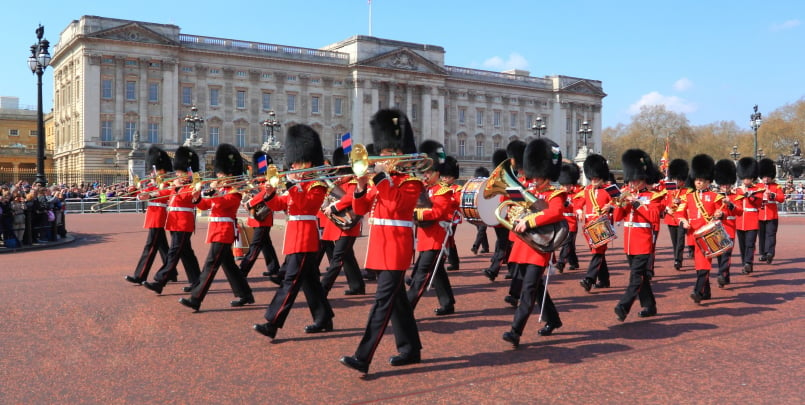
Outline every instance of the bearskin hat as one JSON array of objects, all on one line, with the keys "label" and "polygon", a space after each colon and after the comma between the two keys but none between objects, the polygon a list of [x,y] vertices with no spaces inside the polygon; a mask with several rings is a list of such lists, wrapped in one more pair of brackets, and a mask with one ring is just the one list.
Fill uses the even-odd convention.
[{"label": "bearskin hat", "polygon": [[726,159],[722,159],[715,163],[714,175],[714,179],[717,184],[722,185],[732,185],[736,183],[737,179],[736,168],[735,164],[732,160]]},{"label": "bearskin hat", "polygon": [[259,150],[254,153],[252,158],[253,170],[254,175],[260,174],[264,174],[266,172],[269,165],[273,164],[273,160],[272,157],[262,150]]},{"label": "bearskin hat", "polygon": [[146,161],[146,170],[147,172],[154,168],[157,170],[163,170],[166,172],[171,172],[173,168],[169,155],[162,149],[157,146],[153,145],[147,150]]},{"label": "bearskin hat", "polygon": [[456,158],[452,156],[446,156],[444,162],[441,166],[440,171],[441,175],[454,177],[457,180],[460,176],[460,168],[458,162]]},{"label": "bearskin hat", "polygon": [[551,140],[547,138],[540,138],[532,141],[527,145],[523,154],[523,168],[526,178],[546,178],[552,181],[556,181],[559,177],[562,165],[562,155],[559,146]]},{"label": "bearskin hat", "polygon": [[762,178],[764,177],[768,177],[773,179],[776,178],[776,166],[775,162],[771,159],[767,158],[762,158],[758,163],[758,177]]},{"label": "bearskin hat", "polygon": [[505,149],[498,149],[496,150],[495,150],[492,156],[492,162],[494,167],[495,167],[499,166],[502,162],[509,158]]},{"label": "bearskin hat", "polygon": [[595,154],[588,155],[583,164],[583,168],[585,176],[588,179],[598,178],[604,180],[609,179],[610,172],[607,161],[602,155]]},{"label": "bearskin hat", "polygon": [[385,149],[391,149],[400,150],[405,154],[416,153],[416,146],[412,127],[408,118],[402,111],[395,109],[381,109],[374,114],[370,121],[370,125],[374,142],[375,149],[378,153]]},{"label": "bearskin hat", "polygon": [[432,139],[427,139],[420,144],[419,145],[419,153],[423,153],[433,160],[433,165],[432,169],[436,171],[441,173],[442,165],[444,162],[445,155],[444,152],[444,147],[441,143],[437,142]]},{"label": "bearskin hat", "polygon": [[480,166],[474,170],[474,177],[488,177],[490,176],[490,172],[486,167]]},{"label": "bearskin hat", "polygon": [[243,174],[243,159],[236,147],[230,144],[223,143],[218,146],[215,154],[214,169],[216,173],[222,173],[231,176],[238,176]]},{"label": "bearskin hat", "polygon": [[374,143],[369,143],[365,145],[365,146],[367,153],[370,156],[377,156],[377,153],[375,152]]},{"label": "bearskin hat", "polygon": [[715,162],[713,158],[706,154],[698,154],[692,158],[690,167],[691,168],[689,177],[693,180],[700,179],[705,179],[710,181],[714,181],[715,171]]},{"label": "bearskin hat", "polygon": [[558,178],[558,183],[562,185],[568,185],[577,184],[580,178],[580,172],[579,168],[577,164],[573,163],[564,162],[561,168],[561,172]]},{"label": "bearskin hat", "polygon": [[754,158],[750,157],[744,157],[738,160],[737,167],[737,175],[739,179],[754,179],[758,177],[758,163]]},{"label": "bearskin hat", "polygon": [[514,165],[513,169],[517,170],[521,170],[524,166],[523,155],[527,145],[525,142],[518,140],[514,140],[507,145],[506,151],[508,159],[514,159]]},{"label": "bearskin hat", "polygon": [[653,182],[658,181],[661,176],[658,169],[653,163],[649,155],[644,151],[640,149],[629,149],[622,154],[622,161],[624,177],[624,181],[627,182],[638,180],[644,180],[648,183],[653,184]]},{"label": "bearskin hat", "polygon": [[668,170],[668,178],[672,180],[683,181],[687,179],[689,171],[689,166],[686,160],[682,159],[674,159],[669,163]]},{"label": "bearskin hat", "polygon": [[[338,147],[333,151],[331,163],[334,166],[348,166],[350,163],[350,159],[348,155],[344,151],[342,147]],[[348,167],[338,169],[338,174],[351,174],[352,170]]]},{"label": "bearskin hat", "polygon": [[191,148],[184,146],[179,146],[174,155],[173,166],[176,170],[198,172],[200,169],[200,164],[199,155]]},{"label": "bearskin hat", "polygon": [[322,146],[319,134],[310,126],[303,124],[297,124],[289,127],[286,134],[285,147],[285,159],[287,164],[307,162],[310,162],[312,166],[320,166],[324,164],[324,159]]}]

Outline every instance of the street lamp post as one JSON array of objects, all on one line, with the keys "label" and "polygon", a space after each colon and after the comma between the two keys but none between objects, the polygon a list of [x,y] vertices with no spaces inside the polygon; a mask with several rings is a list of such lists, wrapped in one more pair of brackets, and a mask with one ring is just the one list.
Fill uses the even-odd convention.
[{"label": "street lamp post", "polygon": [[762,114],[758,110],[758,106],[755,104],[753,108],[754,112],[750,116],[750,126],[754,132],[754,155],[757,159],[758,153],[758,129],[762,123]]},{"label": "street lamp post", "polygon": [[190,113],[183,118],[187,126],[190,130],[190,134],[183,145],[187,147],[194,147],[196,148],[202,146],[204,140],[198,137],[198,132],[203,128],[204,122],[204,118],[198,114],[198,109],[196,105],[192,105]]},{"label": "street lamp post", "polygon": [[734,145],[730,154],[730,155],[733,159],[733,160],[737,162],[738,158],[742,155],[738,152],[737,148],[738,149],[737,145]]},{"label": "street lamp post", "polygon": [[540,116],[535,119],[535,120],[531,128],[535,135],[539,138],[543,135],[544,135],[547,129],[547,126],[541,116]]},{"label": "street lamp post", "polygon": [[764,153],[762,148],[759,148],[757,154],[756,159],[759,160],[765,158],[765,153]]},{"label": "street lamp post", "polygon": [[265,141],[262,146],[261,150],[267,153],[272,150],[279,150],[282,146],[280,142],[276,138],[274,134],[275,130],[279,131],[281,124],[276,118],[276,113],[272,110],[268,112],[269,117],[265,120],[260,123],[264,126],[266,136]]},{"label": "street lamp post", "polygon": [[581,128],[579,128],[578,133],[583,136],[584,148],[587,149],[587,142],[588,136],[591,136],[592,132],[589,122],[585,120],[581,125]]},{"label": "street lamp post", "polygon": [[35,183],[44,186],[47,184],[44,167],[45,154],[44,150],[45,144],[45,135],[43,115],[42,77],[45,70],[51,61],[51,57],[48,51],[49,43],[48,39],[43,39],[44,27],[40,24],[36,30],[37,42],[30,46],[31,54],[28,59],[28,64],[33,74],[37,74],[37,171]]}]

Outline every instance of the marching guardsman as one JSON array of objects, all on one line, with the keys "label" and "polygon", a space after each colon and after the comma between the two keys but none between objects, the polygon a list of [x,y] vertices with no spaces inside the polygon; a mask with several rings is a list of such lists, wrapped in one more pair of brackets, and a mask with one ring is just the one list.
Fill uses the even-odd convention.
[{"label": "marching guardsman", "polygon": [[764,185],[754,183],[758,176],[758,163],[753,157],[744,157],[739,160],[737,164],[737,175],[742,184],[736,189],[736,194],[745,198],[741,199],[743,213],[737,218],[736,233],[743,265],[742,274],[750,274],[753,270],[754,254],[759,226],[759,212],[763,202],[763,194],[767,191]]},{"label": "marching guardsman", "polygon": [[758,174],[765,188],[759,213],[759,221],[758,240],[760,256],[759,261],[771,264],[776,252],[776,238],[778,227],[778,204],[784,202],[785,198],[784,191],[775,181],[776,177],[776,166],[774,161],[768,158],[763,158],[758,163]]},{"label": "marching guardsman", "polygon": [[[265,189],[262,189],[243,204],[249,212],[249,216],[247,220],[247,226],[252,227],[254,231],[247,255],[242,260],[238,268],[246,278],[257,260],[259,254],[262,253],[266,264],[266,270],[265,275],[270,277],[275,276],[279,273],[280,264],[270,236],[274,216],[272,211],[264,203]],[[255,179],[262,177],[261,183],[267,181],[264,177],[269,165],[274,164],[271,156],[260,150],[253,154],[252,160]]]},{"label": "marching guardsman", "polygon": [[[527,144],[520,140],[514,140],[508,144],[506,150],[507,158],[510,162],[510,168],[520,183],[527,187],[528,185],[526,179],[522,174],[523,166],[523,155]],[[521,284],[518,280],[510,283],[518,283],[514,286],[510,285],[510,294],[504,298],[506,302],[513,306],[517,306],[517,297],[519,297],[519,287]],[[508,272],[504,279],[515,279],[518,272],[518,262],[507,260],[507,266]],[[510,232],[509,235],[509,243],[512,248],[517,237]],[[501,202],[509,198],[507,196],[501,196]]]},{"label": "marching guardsman", "polygon": [[624,250],[630,269],[629,283],[625,292],[614,309],[617,319],[622,322],[630,311],[635,299],[639,298],[642,309],[638,314],[639,317],[650,317],[656,315],[657,309],[655,298],[651,286],[652,270],[651,265],[655,250],[654,227],[659,224],[665,194],[664,190],[659,192],[653,191],[649,182],[661,174],[645,151],[638,149],[629,149],[621,156],[624,173],[624,181],[628,183],[629,193],[619,202],[613,213],[614,221],[623,221]]},{"label": "marching guardsman", "polygon": [[[254,325],[255,331],[273,339],[278,329],[283,327],[300,289],[304,292],[308,306],[313,317],[313,323],[304,328],[305,333],[318,333],[332,331],[334,314],[320,281],[317,259],[320,245],[316,213],[320,211],[327,192],[327,184],[320,180],[309,179],[304,174],[291,173],[286,176],[286,191],[280,195],[270,182],[265,185],[266,194],[264,200],[273,211],[287,211],[287,221],[284,238],[285,276],[268,306],[264,316],[267,322]],[[324,159],[320,136],[312,127],[302,124],[298,124],[288,128],[286,139],[286,159],[292,171],[323,166]]]},{"label": "marching guardsman", "polygon": [[[349,168],[341,170],[342,177],[335,181],[330,192],[331,197],[338,198],[324,208],[325,224],[321,239],[334,241],[333,250],[329,265],[321,279],[321,284],[328,295],[342,267],[347,280],[348,289],[344,291],[344,295],[365,295],[365,283],[353,249],[356,239],[361,233],[361,217],[356,216],[352,210],[352,202],[354,191],[357,185],[357,180]],[[349,156],[345,154],[343,148],[339,147],[333,153],[333,166],[345,166],[349,164]],[[339,227],[331,218],[343,218]],[[343,228],[351,226],[348,230]],[[353,213],[348,215],[348,211]]]},{"label": "marching guardsman", "polygon": [[206,241],[211,246],[199,279],[199,283],[193,286],[190,298],[182,298],[178,301],[185,306],[198,311],[214,279],[219,267],[223,267],[226,276],[236,300],[231,301],[230,306],[236,307],[255,303],[254,297],[245,276],[241,272],[234,259],[232,245],[237,237],[237,212],[241,205],[242,193],[228,185],[231,179],[244,174],[243,159],[237,149],[232,144],[219,144],[215,154],[214,169],[218,180],[211,182],[211,190],[205,190],[203,197],[201,189],[193,192],[193,198],[199,210],[210,210],[208,231]]},{"label": "marching guardsman", "polygon": [[[526,191],[543,201],[547,208],[526,216],[514,224],[513,233],[523,233],[530,230],[565,220],[564,213],[566,197],[564,190],[552,186],[551,182],[557,180],[561,172],[562,158],[559,146],[546,138],[540,138],[530,142],[524,151],[523,162],[524,175],[531,186]],[[502,339],[510,343],[516,348],[535,304],[541,304],[545,318],[546,325],[537,332],[542,336],[548,336],[563,325],[550,295],[545,291],[542,277],[551,260],[552,252],[537,251],[518,237],[513,244],[510,260],[518,262],[518,272],[522,278],[522,288],[510,331],[504,333]]]},{"label": "marching guardsman", "polygon": [[[160,189],[161,184],[156,184],[156,177],[150,185],[142,190],[138,195],[139,200],[149,200],[146,212],[143,228],[148,229],[148,235],[143,251],[135,269],[133,276],[129,275],[125,276],[125,280],[138,285],[147,280],[152,265],[157,253],[159,253],[164,264],[167,258],[168,244],[164,228],[167,216],[167,201],[171,190],[165,189]],[[167,153],[159,147],[153,145],[147,150],[146,161],[146,167],[155,169],[155,175],[160,176],[172,171],[172,163]],[[173,279],[177,278],[173,272]]]},{"label": "marching guardsman", "polygon": [[170,279],[176,274],[179,261],[181,260],[189,285],[183,288],[183,292],[188,292],[199,282],[200,268],[197,258],[192,248],[191,237],[195,229],[195,206],[192,193],[194,189],[192,175],[199,172],[199,155],[189,147],[181,146],[174,153],[173,166],[176,177],[169,188],[171,192],[168,202],[166,223],[164,228],[171,233],[171,242],[166,261],[154,277],[154,282],[143,281],[143,286],[159,294]]},{"label": "marching guardsman", "polygon": [[[491,281],[495,281],[502,265],[508,262],[508,258],[511,248],[511,242],[508,229],[499,224],[493,227],[496,236],[495,249],[490,260],[490,266],[483,270],[484,275]],[[493,153],[492,160],[493,166],[496,168],[504,161],[508,158],[506,150],[502,149],[498,149]],[[502,195],[500,198],[501,202],[507,197]],[[490,177],[488,173],[486,177]]]},{"label": "marching guardsman", "polygon": [[[694,181],[695,190],[689,192],[685,199],[679,206],[675,215],[683,228],[690,229],[694,232],[715,220],[721,219],[724,215],[725,200],[723,195],[710,190],[710,186],[714,178],[715,172],[715,162],[711,156],[704,154],[700,154],[693,157],[690,164],[691,170],[689,177]],[[699,244],[695,244],[694,261],[697,277],[691,299],[697,304],[704,300],[709,299],[711,294],[709,277],[712,266],[712,259],[707,257]]]},{"label": "marching guardsman", "polygon": [[686,230],[679,227],[678,221],[674,215],[678,206],[684,199],[689,189],[685,187],[689,170],[689,166],[686,160],[682,159],[673,159],[668,166],[668,173],[669,181],[664,183],[664,187],[666,191],[666,195],[664,203],[664,223],[667,225],[672,245],[672,249],[674,260],[673,266],[677,271],[681,271],[685,242]]},{"label": "marching guardsman", "polygon": [[[375,149],[381,157],[388,157],[390,161],[376,161],[373,173],[360,176],[354,195],[353,206],[355,213],[361,215],[369,213],[369,233],[365,269],[377,272],[377,286],[375,300],[370,310],[367,325],[363,335],[353,355],[341,357],[340,362],[345,366],[366,374],[390,319],[392,325],[398,354],[389,359],[390,366],[401,366],[420,362],[422,346],[413,310],[405,292],[405,273],[413,259],[414,247],[414,210],[424,186],[420,179],[408,173],[395,170],[393,160],[395,155],[416,153],[416,146],[410,122],[405,114],[395,109],[383,109],[375,113],[370,122]],[[367,189],[371,175],[374,185]]]},{"label": "marching guardsman", "polygon": [[443,170],[449,171],[448,165],[445,161],[443,147],[440,143],[432,140],[426,140],[419,146],[419,152],[427,154],[433,161],[433,166],[423,173],[425,188],[430,207],[417,207],[414,212],[414,218],[417,225],[416,250],[419,254],[414,266],[412,274],[412,282],[407,294],[409,300],[414,311],[432,276],[440,306],[433,311],[438,315],[448,315],[454,313],[455,298],[444,266],[444,262],[449,245],[448,229],[453,225],[452,220],[455,216],[454,197],[454,190],[439,178]]},{"label": "marching guardsman", "polygon": [[[577,213],[581,209],[581,215],[587,225],[603,216],[610,216],[612,208],[611,202],[613,197],[606,189],[608,180],[610,176],[610,171],[605,158],[598,154],[591,154],[585,159],[583,168],[586,177],[591,182],[580,193],[582,198],[578,199]],[[585,277],[580,281],[580,285],[588,292],[594,287],[599,288],[608,288],[610,284],[610,274],[606,259],[607,243],[597,247],[591,247],[592,256]]]},{"label": "marching guardsman", "polygon": [[[474,254],[478,254],[480,248],[480,253],[489,253],[489,244],[487,232],[487,225],[484,223],[479,221],[473,224],[476,228],[476,237],[471,248],[471,252]],[[488,169],[480,165],[474,172],[473,178],[488,178],[490,174]],[[456,198],[461,199],[461,191]]]},{"label": "marching guardsman", "polygon": [[[725,230],[730,238],[734,240],[736,236],[736,218],[742,214],[742,203],[740,200],[745,197],[736,195],[733,188],[737,180],[736,166],[734,161],[727,159],[722,159],[715,163],[715,181],[718,185],[718,192],[725,197],[724,215],[721,220]],[[730,271],[733,248],[730,248],[717,258],[718,266],[718,274],[717,281],[719,288],[722,288],[730,283]]]},{"label": "marching guardsman", "polygon": [[[457,159],[451,156],[446,156],[441,171],[441,181],[445,183],[453,191],[454,205],[454,213],[459,211],[462,186],[455,181],[460,177],[460,170]],[[457,213],[453,222],[451,234],[448,238],[448,244],[449,248],[448,261],[449,265],[446,270],[459,270],[460,261],[457,247],[454,236],[458,225],[461,221],[461,216]]]},{"label": "marching guardsman", "polygon": [[578,182],[580,178],[580,171],[577,164],[564,162],[562,166],[558,181],[561,187],[567,193],[567,198],[565,205],[564,215],[568,224],[569,234],[567,243],[563,245],[559,253],[555,266],[558,272],[562,273],[566,264],[569,264],[571,269],[577,269],[579,266],[575,243],[578,229],[578,219],[575,212],[574,201],[577,195],[582,189]]}]

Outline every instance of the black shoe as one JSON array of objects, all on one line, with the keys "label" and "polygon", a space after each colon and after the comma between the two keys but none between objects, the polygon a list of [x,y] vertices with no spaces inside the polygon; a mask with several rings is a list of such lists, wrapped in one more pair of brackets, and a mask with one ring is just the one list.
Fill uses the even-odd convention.
[{"label": "black shoe", "polygon": [[555,266],[556,269],[561,275],[564,271],[565,263],[556,263]]},{"label": "black shoe", "polygon": [[674,266],[675,270],[680,271],[681,271],[682,263],[681,261],[677,260],[675,261],[674,262]]},{"label": "black shoe", "polygon": [[509,296],[504,297],[504,301],[509,304],[513,307],[518,307],[519,301],[518,299],[509,295]]},{"label": "black shoe", "polygon": [[270,279],[268,280],[277,285],[281,285],[283,279],[280,275],[276,274],[273,274],[267,277]]},{"label": "black shoe", "polygon": [[420,363],[421,361],[421,356],[419,352],[415,353],[401,353],[397,355],[393,356],[389,358],[389,364],[392,366],[401,366]]},{"label": "black shoe", "polygon": [[579,269],[579,265],[577,264],[571,264],[568,269],[570,270],[574,270]]},{"label": "black shoe", "polygon": [[459,270],[459,267],[457,265],[455,266],[451,264],[452,265],[448,265],[446,269],[448,271],[455,271]]},{"label": "black shoe", "polygon": [[593,283],[590,279],[586,278],[583,279],[579,281],[580,284],[584,289],[586,292],[590,292],[592,288],[593,284]]},{"label": "black shoe", "polygon": [[231,301],[230,304],[231,307],[240,307],[249,304],[254,304],[255,300],[253,296],[251,295],[247,297],[241,297],[236,300]]},{"label": "black shoe", "polygon": [[711,298],[711,293],[709,292],[706,293],[701,295],[701,300],[710,300]]},{"label": "black shoe", "polygon": [[344,356],[339,360],[345,366],[360,372],[364,374],[368,373],[369,364],[365,361],[360,360],[353,356]]},{"label": "black shoe", "polygon": [[517,348],[519,346],[520,336],[516,333],[512,331],[507,331],[509,332],[505,332],[502,336],[502,339],[512,344],[513,348]]},{"label": "black shoe", "polygon": [[656,307],[647,307],[649,308],[644,308],[640,311],[638,312],[638,316],[642,318],[651,317],[657,315],[657,312]]},{"label": "black shoe", "polygon": [[509,280],[513,278],[513,275],[509,273],[507,273],[504,277],[504,279]]},{"label": "black shoe", "polygon": [[772,263],[774,256],[772,255],[768,255],[766,258],[766,263],[768,264],[772,264]]},{"label": "black shoe", "polygon": [[434,312],[437,316],[441,316],[453,314],[455,310],[453,305],[448,305],[450,306],[435,308]]},{"label": "black shoe", "polygon": [[148,289],[153,291],[157,293],[157,294],[161,294],[163,290],[163,286],[159,283],[153,282],[149,282],[145,281],[141,283],[143,284],[142,285]]},{"label": "black shoe", "polygon": [[552,335],[554,330],[557,329],[561,328],[562,324],[561,322],[557,324],[552,324],[548,323],[542,328],[538,330],[538,335],[543,336],[548,336]]},{"label": "black shoe", "polygon": [[497,276],[492,270],[488,269],[485,269],[481,272],[492,282],[494,282]]},{"label": "black shoe", "polygon": [[729,282],[726,277],[722,276],[718,276],[717,281],[718,287],[721,288],[725,288],[723,287],[729,284]]},{"label": "black shoe", "polygon": [[599,282],[595,284],[594,287],[598,289],[603,288],[610,288],[610,284],[609,282],[603,283],[605,282]]},{"label": "black shoe", "polygon": [[185,298],[179,298],[179,303],[183,305],[196,311],[199,311],[200,306],[201,302],[196,300],[192,298],[189,299]]},{"label": "black shoe", "polygon": [[179,274],[176,273],[172,274],[167,278],[169,282],[177,282],[178,280],[178,275]]},{"label": "black shoe", "polygon": [[129,275],[127,275],[123,278],[128,282],[140,285],[142,284],[143,280],[140,279]]},{"label": "black shoe", "polygon": [[348,289],[344,291],[344,295],[352,296],[353,295],[365,295],[365,289],[361,289],[355,290]]},{"label": "black shoe", "polygon": [[185,286],[182,288],[183,292],[188,293],[192,292],[192,291],[194,287],[193,285],[187,285],[189,286]]},{"label": "black shoe", "polygon": [[753,271],[753,267],[752,263],[745,263],[742,270],[742,274],[751,274]]},{"label": "black shoe", "polygon": [[472,247],[474,248],[471,248],[471,251],[472,253],[477,255],[478,253],[478,249],[476,247]]},{"label": "black shoe", "polygon": [[700,304],[701,300],[702,302],[702,297],[699,293],[695,292],[690,295],[690,296],[693,301],[697,304]]},{"label": "black shoe", "polygon": [[625,321],[627,315],[627,311],[619,304],[614,307],[614,311],[616,315],[616,319],[621,322]]},{"label": "black shoe", "polygon": [[276,274],[275,272],[264,271],[262,274],[263,277],[269,277]]},{"label": "black shoe", "polygon": [[763,262],[767,261],[767,256],[766,254],[762,254],[759,258],[759,262]]},{"label": "black shoe", "polygon": [[481,252],[479,253],[484,254],[489,253],[489,249],[483,249],[479,251]]},{"label": "black shoe", "polygon": [[277,331],[277,326],[272,325],[268,322],[261,324],[254,324],[253,329],[259,333],[272,339],[274,339],[276,335]]},{"label": "black shoe", "polygon": [[376,273],[375,273],[372,271],[365,271],[363,275],[364,280],[371,281],[376,281],[377,277]]},{"label": "black shoe", "polygon": [[330,321],[323,324],[319,324],[315,323],[310,325],[305,326],[304,331],[306,333],[311,333],[309,334],[316,333],[329,332],[333,330],[333,324],[331,319]]}]

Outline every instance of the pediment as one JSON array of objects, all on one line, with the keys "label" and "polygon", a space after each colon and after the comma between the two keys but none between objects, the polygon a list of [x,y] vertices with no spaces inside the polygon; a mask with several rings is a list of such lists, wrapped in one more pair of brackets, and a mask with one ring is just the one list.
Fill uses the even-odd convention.
[{"label": "pediment", "polygon": [[392,51],[359,61],[355,65],[377,67],[387,69],[394,69],[408,71],[414,71],[424,73],[438,74],[442,75],[446,74],[444,68],[436,64],[416,53],[406,48],[399,48]]},{"label": "pediment", "polygon": [[601,89],[585,80],[582,79],[572,83],[561,89],[561,90],[565,92],[569,92],[581,94],[593,95],[602,97],[607,95]]},{"label": "pediment", "polygon": [[178,45],[177,42],[154,31],[137,22],[127,24],[93,33],[87,37],[95,38],[115,40],[131,42],[136,42],[167,45]]}]

